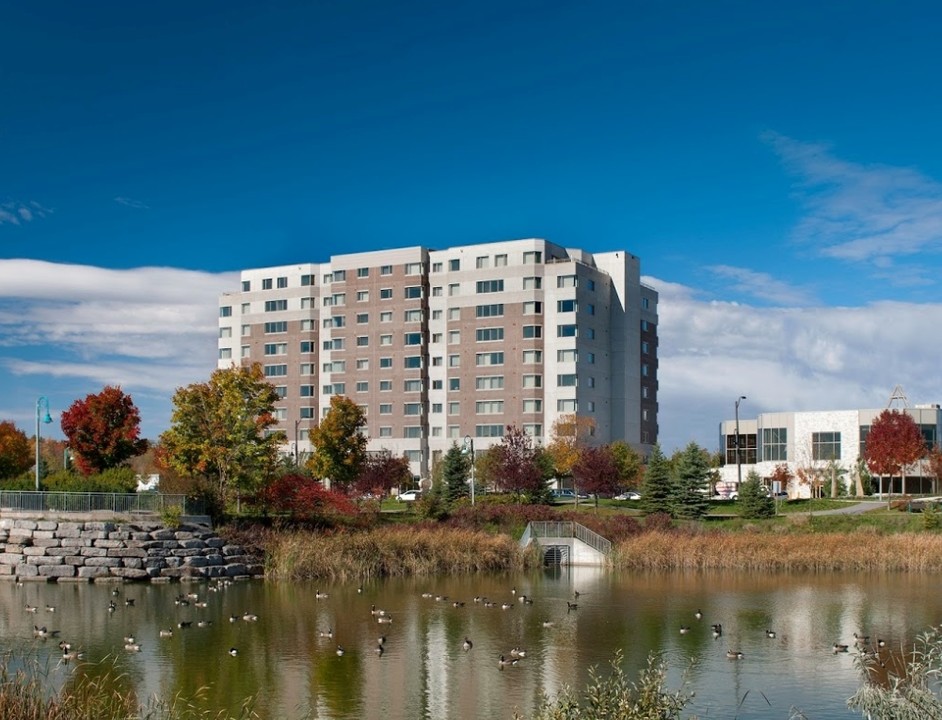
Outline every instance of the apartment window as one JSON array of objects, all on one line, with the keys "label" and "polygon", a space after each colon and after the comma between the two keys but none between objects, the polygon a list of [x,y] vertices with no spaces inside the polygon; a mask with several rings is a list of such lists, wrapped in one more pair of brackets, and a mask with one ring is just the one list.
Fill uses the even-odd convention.
[{"label": "apartment window", "polygon": [[361,358],[356,360],[356,370],[369,370],[369,359]]},{"label": "apartment window", "polygon": [[393,270],[392,265],[382,265],[380,269],[380,275],[385,276],[392,275]]},{"label": "apartment window", "polygon": [[812,434],[812,459],[825,461],[841,459],[841,432],[816,432]]},{"label": "apartment window", "polygon": [[341,383],[334,383],[333,386],[334,390],[334,394],[345,394],[345,383],[339,382]]},{"label": "apartment window", "polygon": [[504,312],[504,304],[490,304],[488,305],[480,305],[476,306],[476,317],[480,318],[483,317],[496,317],[503,316]]},{"label": "apartment window", "polygon": [[504,400],[485,400],[475,402],[475,408],[476,414],[502,414],[504,411]]},{"label": "apartment window", "polygon": [[341,373],[345,372],[345,368],[346,362],[342,360],[332,361],[333,362],[324,363],[323,368],[324,373]]},{"label": "apartment window", "polygon": [[443,339],[443,334],[439,332],[434,332],[436,333],[432,333],[431,342],[434,344],[440,344]]},{"label": "apartment window", "polygon": [[228,338],[232,338],[232,328],[228,326],[226,327],[220,327],[219,330],[218,337],[221,339]]},{"label": "apartment window", "polygon": [[504,354],[501,350],[496,352],[477,353],[475,357],[477,366],[486,366],[503,365],[504,361]]},{"label": "apartment window", "polygon": [[590,340],[594,340],[595,338],[595,329],[590,327],[586,329],[586,337]]},{"label": "apartment window", "polygon": [[508,256],[505,254],[499,254],[494,256],[494,263],[495,267],[503,267],[507,266],[508,262]]},{"label": "apartment window", "polygon": [[523,350],[523,362],[527,364],[542,363],[542,350]]},{"label": "apartment window", "polygon": [[461,318],[461,308],[449,308],[448,313],[448,321],[459,321]]},{"label": "apartment window", "polygon": [[275,386],[275,393],[279,399],[285,399],[287,396],[287,386]]},{"label": "apartment window", "polygon": [[356,347],[367,347],[369,344],[369,336],[357,336],[356,341]]},{"label": "apartment window", "polygon": [[406,356],[404,359],[404,367],[407,369],[420,369],[422,366],[421,360],[421,356]]},{"label": "apartment window", "polygon": [[418,299],[422,297],[422,290],[421,286],[408,286],[404,288],[404,297],[407,299]]},{"label": "apartment window", "polygon": [[393,295],[393,291],[392,288],[381,288],[380,291],[380,299],[392,299]]},{"label": "apartment window", "polygon": [[243,345],[241,348],[241,358],[249,358],[251,355],[251,346]]},{"label": "apartment window", "polygon": [[241,282],[242,292],[249,292],[251,289],[251,282],[247,280],[244,280]]},{"label": "apartment window", "polygon": [[645,297],[644,296],[641,300],[642,305],[642,309],[649,309],[650,305],[650,303],[649,298]]},{"label": "apartment window", "polygon": [[441,367],[443,364],[443,360],[442,356],[436,356],[432,357],[432,366],[435,367]]},{"label": "apartment window", "polygon": [[218,358],[223,360],[232,358],[232,348],[220,348],[218,352]]},{"label": "apartment window", "polygon": [[[299,344],[299,348],[301,353],[311,353],[316,351],[316,341],[301,341]],[[283,344],[286,350],[286,344]]]},{"label": "apartment window", "polygon": [[453,330],[448,332],[448,345],[460,344],[460,331],[456,330]]},{"label": "apartment window", "polygon": [[393,314],[392,311],[384,311],[380,313],[380,322],[383,323],[392,322],[393,318]]},{"label": "apartment window", "polygon": [[577,410],[577,401],[574,399],[559,399],[557,402],[557,411],[565,413],[575,413]]},{"label": "apartment window", "polygon": [[309,286],[313,285],[313,275],[309,274],[302,274],[300,280],[300,286]]},{"label": "apartment window", "polygon": [[360,290],[356,292],[356,298],[357,302],[367,302],[369,299],[369,290]]},{"label": "apartment window", "polygon": [[648,386],[642,384],[641,393],[643,399],[648,399],[649,397],[649,390]]},{"label": "apartment window", "polygon": [[381,334],[379,338],[379,342],[380,346],[392,346],[392,334]]},{"label": "apartment window", "polygon": [[641,367],[641,372],[642,376],[646,377],[649,376],[649,368],[648,364],[644,363],[643,363]]},{"label": "apartment window", "polygon": [[379,406],[379,415],[388,415],[392,414],[392,403],[381,403]]},{"label": "apartment window", "polygon": [[496,279],[494,280],[490,280],[478,281],[476,284],[476,292],[480,294],[496,292],[503,292],[504,288],[504,279]]},{"label": "apartment window", "polygon": [[536,325],[526,325],[528,326],[523,326],[522,330],[523,338],[526,339],[534,339],[542,337],[542,326]]},{"label": "apartment window", "polygon": [[276,283],[277,289],[283,289],[288,287],[288,277],[278,277]]},{"label": "apartment window", "polygon": [[[586,401],[586,408],[587,412],[594,413],[596,408],[595,401]],[[594,429],[590,429],[590,433],[594,435]]]},{"label": "apartment window", "polygon": [[287,420],[287,410],[284,408],[275,408],[273,414],[274,419],[281,421]]},{"label": "apartment window", "polygon": [[595,364],[596,356],[594,352],[587,352],[586,355],[586,363],[589,364]]},{"label": "apartment window", "polygon": [[543,432],[541,424],[525,424],[521,427],[524,433],[531,437],[541,437]]},{"label": "apartment window", "polygon": [[479,342],[502,341],[504,338],[504,327],[496,327],[494,328],[481,328],[476,330],[476,341]]},{"label": "apartment window", "polygon": [[381,357],[379,360],[379,365],[380,369],[389,369],[393,367],[392,357]]},{"label": "apartment window", "polygon": [[420,322],[422,318],[422,313],[421,309],[411,309],[404,312],[404,318],[405,322],[409,323],[416,322]]},{"label": "apartment window", "polygon": [[431,385],[432,390],[442,390],[443,388],[443,380],[439,379],[435,379],[437,380],[432,380],[432,387]]},{"label": "apartment window", "polygon": [[381,426],[379,429],[379,437],[384,438],[392,438],[392,427],[388,426]]},{"label": "apartment window", "polygon": [[458,426],[448,426],[448,439],[458,439],[462,437],[461,428]]},{"label": "apartment window", "polygon": [[370,268],[366,267],[357,268],[356,274],[358,278],[365,278],[369,277]]},{"label": "apartment window", "polygon": [[279,321],[277,322],[266,322],[264,325],[264,330],[265,334],[287,333],[287,321]]},{"label": "apartment window", "polygon": [[542,314],[542,301],[525,301],[523,304],[523,315]]},{"label": "apartment window", "polygon": [[311,363],[301,363],[299,366],[299,375],[315,375],[315,364]]},{"label": "apartment window", "polygon": [[275,355],[283,355],[287,354],[287,343],[269,343],[264,345],[264,355],[268,356]]},{"label": "apartment window", "polygon": [[504,388],[504,376],[481,376],[476,378],[475,385],[476,390],[499,390]]},{"label": "apartment window", "polygon": [[448,382],[449,386],[449,391],[456,391],[460,390],[460,378],[449,378]]},{"label": "apartment window", "polygon": [[333,275],[330,273],[325,273],[322,277],[322,281],[324,285],[327,285],[331,283],[333,279]]},{"label": "apartment window", "polygon": [[577,287],[577,277],[574,275],[567,275],[565,276],[559,276],[557,279],[557,288],[573,288]]},{"label": "apartment window", "polygon": [[310,319],[305,319],[300,321],[300,331],[313,331],[315,328],[314,321]]},{"label": "apartment window", "polygon": [[247,302],[241,304],[241,311],[242,315],[249,314],[251,308],[251,304]]},{"label": "apartment window", "polygon": [[460,259],[450,259],[449,262],[449,271],[460,271]]},{"label": "apartment window", "polygon": [[432,297],[443,297],[443,288],[440,286],[432,286]]},{"label": "apartment window", "polygon": [[538,290],[542,288],[542,277],[531,276],[533,277],[525,277],[523,280],[523,290]]},{"label": "apartment window", "polygon": [[476,258],[476,266],[475,264],[476,269],[485,269],[489,268],[489,256],[481,256]]},{"label": "apartment window", "polygon": [[273,289],[273,280],[270,278],[266,278],[262,280],[262,290],[269,290]]},{"label": "apartment window", "polygon": [[421,403],[405,403],[403,406],[403,414],[406,416],[413,416],[421,414]]},{"label": "apartment window", "polygon": [[456,401],[448,402],[448,414],[452,416],[460,415],[460,402]]},{"label": "apartment window", "polygon": [[272,312],[283,311],[287,310],[287,299],[281,299],[279,300],[272,300],[266,301],[264,306],[265,312]]},{"label": "apartment window", "polygon": [[452,368],[456,368],[460,366],[460,354],[452,354],[448,356],[448,366]]},{"label": "apartment window", "polygon": [[577,376],[574,372],[569,374],[559,374],[557,377],[557,387],[573,387],[577,386]]},{"label": "apartment window", "polygon": [[380,392],[392,392],[392,380],[381,380],[379,387]]},{"label": "apartment window", "polygon": [[452,297],[460,295],[460,283],[452,283],[448,285],[448,293],[449,297]]},{"label": "apartment window", "polygon": [[588,303],[586,306],[585,310],[586,314],[591,315],[595,315],[595,306],[594,304]]},{"label": "apartment window", "polygon": [[232,317],[232,306],[221,306],[219,312],[219,317]]},{"label": "apartment window", "polygon": [[575,349],[559,349],[557,352],[557,362],[576,362],[578,357],[578,351]]},{"label": "apartment window", "polygon": [[479,438],[494,438],[503,437],[504,428],[503,424],[489,424],[485,425],[475,425],[475,436]]},{"label": "apartment window", "polygon": [[542,399],[523,399],[523,413],[537,413],[542,412]]},{"label": "apartment window", "polygon": [[279,364],[277,365],[264,365],[264,377],[279,377],[287,375],[287,364]]},{"label": "apartment window", "polygon": [[307,384],[308,385],[300,385],[299,388],[300,397],[315,397],[315,386]]},{"label": "apartment window", "polygon": [[570,312],[577,312],[577,301],[574,299],[564,299],[557,302],[557,311],[561,313]]},{"label": "apartment window", "polygon": [[404,392],[420,392],[422,389],[422,381],[418,379],[410,379],[404,381]]},{"label": "apartment window", "polygon": [[440,308],[432,311],[431,316],[432,321],[439,321],[443,319],[443,312]]},{"label": "apartment window", "polygon": [[421,274],[422,270],[422,263],[406,263],[405,266],[405,275],[417,275]]},{"label": "apartment window", "polygon": [[[332,338],[334,339],[323,341],[323,349],[329,351],[337,351],[344,350],[345,346],[345,338]],[[311,343],[311,347],[313,348],[313,343]],[[312,348],[311,352],[313,352]]]},{"label": "apartment window", "polygon": [[407,439],[417,439],[422,437],[421,430],[421,426],[405,426],[403,429],[403,437]]},{"label": "apartment window", "polygon": [[247,324],[241,325],[241,336],[244,337],[251,335],[251,325]]},{"label": "apartment window", "polygon": [[443,428],[437,426],[433,426],[431,430],[432,437],[442,437],[443,433]]},{"label": "apartment window", "polygon": [[439,273],[443,271],[443,263],[441,262],[434,262],[432,265],[432,272],[435,273]]},{"label": "apartment window", "polygon": [[333,273],[333,282],[344,282],[346,278],[346,270],[335,270]]},{"label": "apartment window", "polygon": [[369,313],[356,313],[356,324],[367,324],[369,321]]},{"label": "apartment window", "polygon": [[538,388],[542,387],[542,375],[522,375],[522,384],[524,388]]},{"label": "apartment window", "polygon": [[596,285],[595,280],[591,279],[587,279],[586,282],[586,286],[587,290],[591,291],[595,291],[596,287]]},{"label": "apartment window", "polygon": [[762,428],[762,461],[787,462],[787,428]]},{"label": "apartment window", "polygon": [[523,254],[523,264],[542,264],[542,251],[525,251]]},{"label": "apartment window", "polygon": [[576,337],[578,333],[577,326],[576,324],[563,324],[557,326],[557,337]]},{"label": "apartment window", "polygon": [[586,380],[587,387],[590,388],[595,388],[596,384],[594,376],[589,376]]},{"label": "apartment window", "polygon": [[313,298],[308,297],[300,298],[300,309],[304,310],[305,309],[309,309],[313,307]]},{"label": "apartment window", "polygon": [[303,407],[299,409],[299,417],[302,419],[314,419],[315,415],[315,407]]},{"label": "apartment window", "polygon": [[411,332],[404,334],[404,345],[409,346],[420,345],[422,341],[422,336],[421,332]]}]

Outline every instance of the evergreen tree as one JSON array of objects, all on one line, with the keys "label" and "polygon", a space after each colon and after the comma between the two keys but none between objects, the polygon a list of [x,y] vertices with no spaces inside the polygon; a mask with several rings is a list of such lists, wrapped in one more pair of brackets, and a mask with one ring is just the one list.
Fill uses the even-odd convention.
[{"label": "evergreen tree", "polygon": [[671,514],[676,518],[697,519],[705,515],[709,508],[708,486],[711,473],[709,454],[695,442],[691,442],[675,459],[675,470],[671,487]]},{"label": "evergreen tree", "polygon": [[655,444],[647,463],[641,487],[641,499],[639,503],[641,509],[645,515],[660,512],[670,512],[671,482],[668,461],[662,452],[659,444]]},{"label": "evergreen tree", "polygon": [[470,489],[468,483],[471,460],[455,442],[443,457],[441,484],[445,498],[449,503],[453,503],[461,498],[469,495]]},{"label": "evergreen tree", "polygon": [[740,516],[749,519],[754,519],[774,517],[775,509],[773,498],[767,496],[766,489],[756,471],[750,470],[745,481],[739,486],[739,494]]}]

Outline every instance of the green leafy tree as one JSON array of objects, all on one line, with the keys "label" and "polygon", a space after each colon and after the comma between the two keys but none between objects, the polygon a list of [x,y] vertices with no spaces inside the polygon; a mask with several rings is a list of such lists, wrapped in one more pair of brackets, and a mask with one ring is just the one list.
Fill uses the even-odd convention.
[{"label": "green leafy tree", "polygon": [[470,457],[454,442],[442,459],[442,474],[440,487],[447,501],[451,503],[469,495],[468,479],[471,467]]},{"label": "green leafy tree", "polygon": [[624,441],[616,440],[610,444],[609,448],[618,471],[620,489],[638,489],[643,476],[644,463],[642,455]]},{"label": "green leafy tree", "polygon": [[368,441],[363,432],[366,422],[363,412],[352,400],[342,395],[333,395],[330,408],[320,423],[310,431],[310,439],[315,449],[308,461],[307,466],[315,478],[330,481],[332,487],[345,489],[351,486],[359,475],[366,458],[366,448]]},{"label": "green leafy tree", "polygon": [[35,461],[33,457],[32,446],[29,438],[10,421],[1,421],[0,426],[0,479],[14,478],[26,472]]},{"label": "green leafy tree", "polygon": [[261,366],[256,363],[248,367],[233,367],[214,371],[208,382],[191,384],[174,392],[171,427],[160,436],[161,461],[177,473],[209,479],[215,482],[220,500],[224,505],[231,489],[251,493],[273,474],[278,462],[278,447],[286,439],[283,432],[268,433],[277,422],[274,417],[274,407],[279,398],[275,389],[264,377]]},{"label": "green leafy tree", "polygon": [[709,481],[711,470],[708,452],[692,441],[676,458],[670,504],[671,513],[675,518],[696,519],[705,515],[709,508]]},{"label": "green leafy tree", "polygon": [[919,429],[911,416],[896,409],[883,411],[873,422],[867,435],[864,455],[869,469],[875,475],[891,477],[902,474],[907,466],[913,464],[926,453],[925,442]]},{"label": "green leafy tree", "polygon": [[739,487],[739,511],[742,518],[752,519],[769,518],[775,515],[774,499],[767,496],[765,488],[758,473],[754,470],[750,470],[746,478]]},{"label": "green leafy tree", "polygon": [[115,386],[106,386],[100,393],[87,395],[84,399],[75,401],[61,416],[61,426],[73,455],[75,466],[84,476],[119,467],[147,450],[148,442],[140,437],[140,414],[131,397]]},{"label": "green leafy tree", "polygon": [[669,512],[672,494],[671,479],[668,461],[661,451],[660,445],[656,443],[653,447],[645,468],[641,489],[640,508],[645,515],[661,512]]}]

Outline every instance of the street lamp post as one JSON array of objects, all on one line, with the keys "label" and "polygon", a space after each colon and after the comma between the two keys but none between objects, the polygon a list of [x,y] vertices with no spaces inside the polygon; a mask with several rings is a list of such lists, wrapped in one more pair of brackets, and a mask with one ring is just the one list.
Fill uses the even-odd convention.
[{"label": "street lamp post", "polygon": [[741,475],[741,458],[740,441],[739,418],[739,406],[741,401],[746,399],[746,396],[740,396],[735,402],[735,429],[736,437],[735,441],[737,474],[737,491],[742,482]]},{"label": "street lamp post", "polygon": [[40,432],[41,424],[41,411],[44,406],[46,415],[42,418],[42,422],[48,424],[52,422],[52,418],[49,411],[49,406],[48,399],[44,396],[40,396],[37,401],[36,408],[36,448],[35,452],[36,456],[35,475],[35,487],[36,491],[40,491],[40,464],[41,458],[40,454],[41,442],[41,436]]},{"label": "street lamp post", "polygon": [[297,469],[299,465],[299,427],[301,420],[299,419],[294,421],[294,456],[295,468]]},{"label": "street lamp post", "polygon": [[463,453],[469,455],[470,455],[471,475],[471,504],[475,505],[475,471],[474,462],[475,458],[474,451],[474,445],[473,438],[469,435],[465,435],[464,442]]}]

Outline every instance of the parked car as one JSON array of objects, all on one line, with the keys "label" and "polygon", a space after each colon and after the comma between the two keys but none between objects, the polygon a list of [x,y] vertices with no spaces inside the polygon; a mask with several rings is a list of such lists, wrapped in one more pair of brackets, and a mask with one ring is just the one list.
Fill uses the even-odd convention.
[{"label": "parked car", "polygon": [[551,492],[552,497],[556,498],[567,499],[575,499],[575,492],[570,489],[553,489]]},{"label": "parked car", "polygon": [[421,498],[422,494],[422,490],[409,490],[401,493],[397,496],[398,501],[403,502],[412,502],[417,500]]},{"label": "parked car", "polygon": [[[739,496],[738,489],[729,495],[729,499],[734,500],[738,500]],[[772,497],[771,491],[767,486],[762,490],[764,490],[765,497]]]},{"label": "parked car", "polygon": [[641,500],[641,494],[635,491],[627,491],[613,497],[613,500],[622,501],[632,501]]}]

